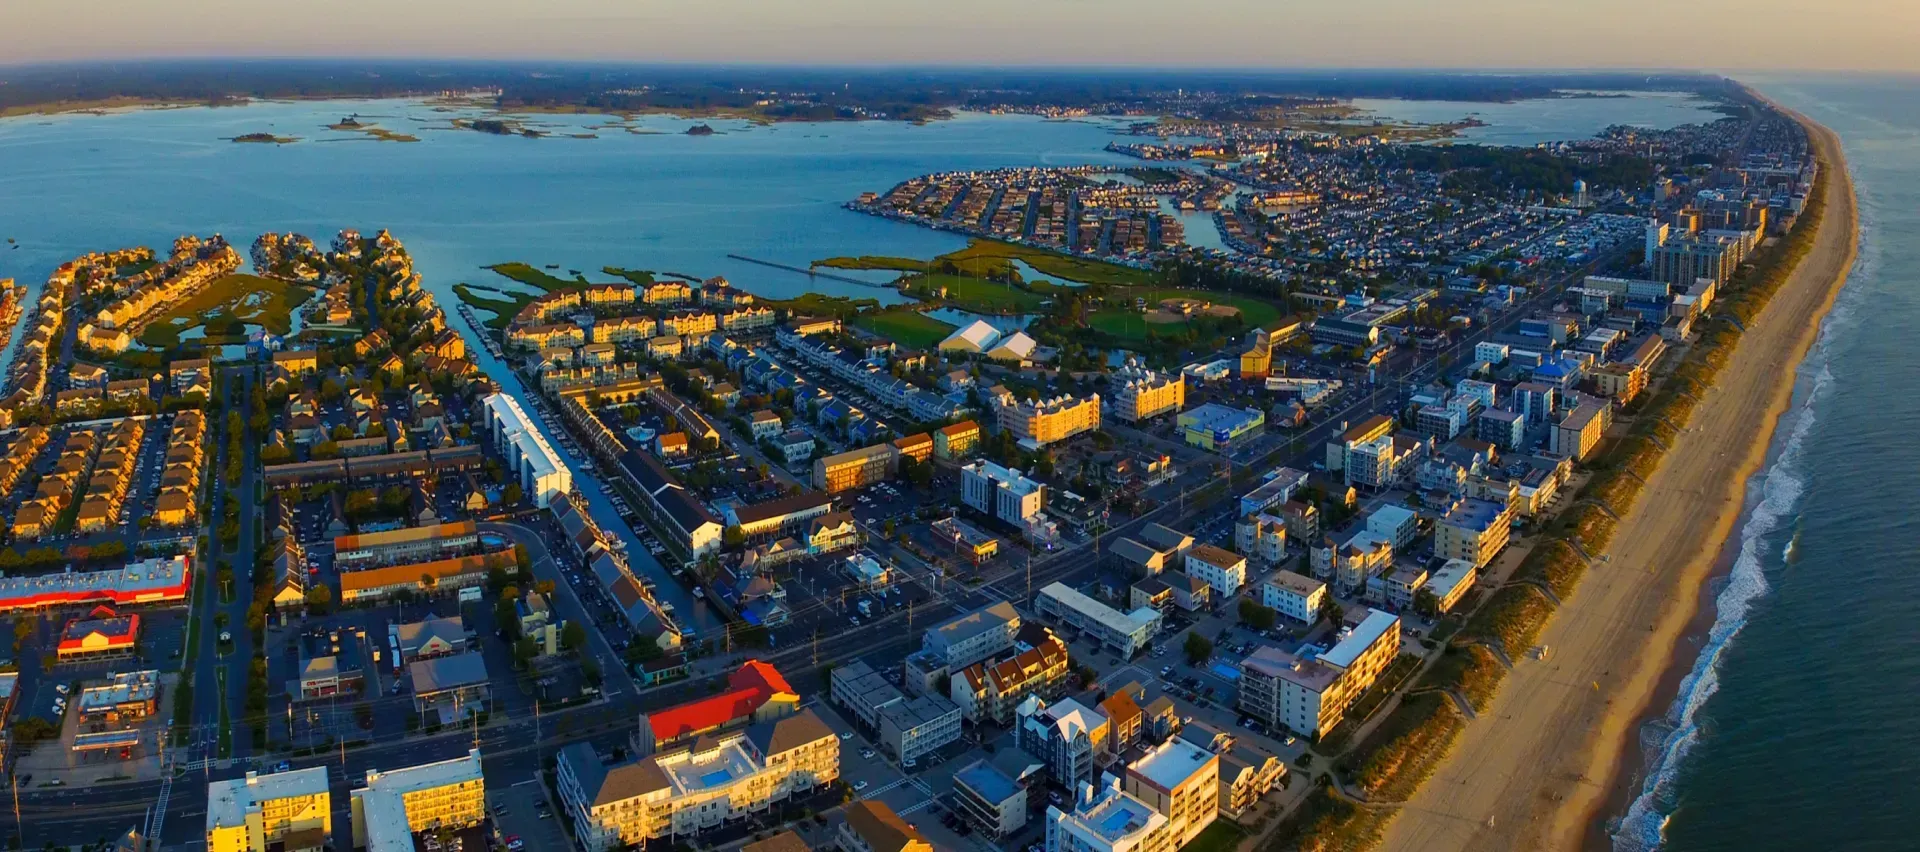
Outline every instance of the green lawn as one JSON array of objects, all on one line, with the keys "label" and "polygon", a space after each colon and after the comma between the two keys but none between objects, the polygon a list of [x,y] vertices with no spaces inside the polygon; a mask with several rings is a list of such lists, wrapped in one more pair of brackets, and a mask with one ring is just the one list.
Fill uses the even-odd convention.
[{"label": "green lawn", "polygon": [[973,264],[985,263],[1006,267],[1012,259],[1023,261],[1039,273],[1083,284],[1100,284],[1131,287],[1152,285],[1158,280],[1152,271],[1136,269],[1099,260],[1067,255],[1036,247],[976,239],[967,248],[941,256],[938,260],[948,260],[962,265],[962,270],[983,275],[985,270],[974,268]]},{"label": "green lawn", "polygon": [[955,326],[916,311],[902,310],[894,310],[859,315],[852,320],[852,325],[874,333],[907,347],[922,349],[931,349],[955,331]]},{"label": "green lawn", "polygon": [[833,317],[848,318],[862,309],[878,308],[878,299],[829,296],[816,293],[807,293],[790,300],[762,300],[762,304],[775,309],[785,310],[792,316]]},{"label": "green lawn", "polygon": [[[1274,304],[1250,297],[1210,291],[1185,290],[1169,288],[1152,288],[1129,291],[1124,295],[1146,299],[1149,311],[1162,300],[1172,298],[1196,299],[1240,308],[1242,321],[1249,328],[1268,325],[1282,316],[1282,310]],[[1144,341],[1148,328],[1170,333],[1184,327],[1179,323],[1148,323],[1141,314],[1129,308],[1108,308],[1094,312],[1088,319],[1088,324],[1097,330],[1126,341]]]},{"label": "green lawn", "polygon": [[958,275],[935,274],[916,277],[906,292],[924,298],[937,298],[941,288],[945,289],[945,301],[958,308],[983,313],[1031,313],[1040,310],[1043,297],[1012,285],[983,279]]},{"label": "green lawn", "polygon": [[1244,832],[1223,817],[1213,821],[1199,836],[1181,848],[1180,852],[1232,852],[1245,837]]}]

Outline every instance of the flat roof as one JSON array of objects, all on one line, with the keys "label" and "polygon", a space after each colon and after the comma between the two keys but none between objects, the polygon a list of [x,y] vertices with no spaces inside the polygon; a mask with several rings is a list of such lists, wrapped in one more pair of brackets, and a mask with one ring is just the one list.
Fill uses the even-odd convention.
[{"label": "flat roof", "polygon": [[1359,656],[1387,633],[1397,629],[1399,620],[1397,616],[1375,609],[1369,609],[1366,617],[1354,627],[1350,634],[1319,657],[1320,662],[1343,669],[1352,665]]},{"label": "flat roof", "polygon": [[477,526],[471,519],[452,522],[355,535],[338,536],[334,542],[335,552],[340,552],[371,548],[390,547],[418,543],[447,538],[458,538],[477,534]]},{"label": "flat roof", "polygon": [[961,616],[930,629],[928,635],[937,635],[949,645],[958,644],[987,631],[1004,628],[1006,624],[1019,620],[1019,615],[1011,603],[1002,601]]},{"label": "flat roof", "polygon": [[409,669],[414,692],[418,695],[488,683],[488,676],[482,653],[471,652],[419,661],[410,664]]},{"label": "flat roof", "polygon": [[1021,790],[1015,781],[983,757],[968,765],[954,774],[954,783],[971,791],[982,800],[996,804],[1006,801]]},{"label": "flat roof", "polygon": [[1041,595],[1051,597],[1068,607],[1119,633],[1130,635],[1153,621],[1151,608],[1142,607],[1128,613],[1123,613],[1060,582],[1055,582],[1041,590]]},{"label": "flat roof", "polygon": [[367,786],[352,791],[351,795],[361,801],[367,840],[366,852],[414,852],[413,838],[404,798],[405,794],[482,780],[479,749],[473,749],[464,757],[385,772],[369,770],[366,776]]},{"label": "flat roof", "polygon": [[1171,792],[1217,759],[1215,755],[1179,738],[1171,738],[1131,764],[1127,772],[1146,780],[1160,790]]},{"label": "flat roof", "polygon": [[327,769],[323,766],[268,774],[248,772],[244,777],[212,782],[208,786],[206,825],[208,830],[246,826],[246,812],[252,805],[282,799],[304,796],[325,795],[329,789]]},{"label": "flat roof", "polygon": [[1309,596],[1325,588],[1325,583],[1316,579],[1287,570],[1280,570],[1267,582],[1277,588],[1304,597]]},{"label": "flat roof", "polygon": [[1443,523],[1450,526],[1481,531],[1488,530],[1498,522],[1506,512],[1506,508],[1490,501],[1474,499],[1467,499],[1456,504],[1445,517]]},{"label": "flat roof", "polygon": [[959,713],[959,707],[949,699],[935,695],[923,695],[908,700],[891,703],[881,709],[881,715],[893,721],[894,725],[905,732]]}]

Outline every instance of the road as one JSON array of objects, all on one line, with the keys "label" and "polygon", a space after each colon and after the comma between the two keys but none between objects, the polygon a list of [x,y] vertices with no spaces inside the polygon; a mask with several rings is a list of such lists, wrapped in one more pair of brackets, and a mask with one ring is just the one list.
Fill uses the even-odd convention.
[{"label": "road", "polygon": [[609,688],[605,689],[605,697],[611,699],[621,694],[637,694],[639,690],[621,653],[606,640],[584,603],[555,563],[543,539],[532,529],[513,523],[482,523],[477,526],[481,531],[501,534],[526,547],[536,579],[553,580],[556,593],[554,597],[563,618],[583,626],[595,656],[603,662],[602,668]]}]

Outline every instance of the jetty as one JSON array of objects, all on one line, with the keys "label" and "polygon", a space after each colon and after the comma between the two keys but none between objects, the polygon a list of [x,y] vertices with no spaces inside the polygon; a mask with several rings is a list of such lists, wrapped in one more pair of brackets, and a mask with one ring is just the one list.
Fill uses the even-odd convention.
[{"label": "jetty", "polygon": [[890,284],[884,284],[843,275],[831,273],[733,254],[726,255],[731,259],[786,271],[878,289],[893,289]]}]

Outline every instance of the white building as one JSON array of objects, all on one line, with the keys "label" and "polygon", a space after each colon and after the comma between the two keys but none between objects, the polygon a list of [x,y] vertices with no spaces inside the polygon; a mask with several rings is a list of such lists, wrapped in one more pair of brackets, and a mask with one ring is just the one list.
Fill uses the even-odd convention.
[{"label": "white building", "polygon": [[1014,730],[1016,746],[1042,761],[1055,782],[1070,788],[1075,784],[1092,780],[1097,770],[1096,757],[1106,750],[1108,738],[1111,734],[1111,722],[1105,714],[1069,698],[1048,705],[1036,696],[1028,696],[1017,709]]},{"label": "white building", "polygon": [[556,451],[541,434],[516,400],[504,393],[493,393],[482,401],[486,413],[489,435],[523,488],[539,507],[546,508],[553,498],[570,492],[572,484],[572,473]]},{"label": "white building", "polygon": [[366,775],[366,786],[350,791],[354,847],[371,852],[414,852],[413,834],[438,828],[459,829],[478,824],[487,816],[480,752],[474,748],[464,757],[383,772],[370,769]]},{"label": "white building", "polygon": [[1079,784],[1069,812],[1050,805],[1046,817],[1045,845],[1047,852],[1171,852],[1178,845],[1172,841],[1167,818],[1146,803],[1123,791],[1118,778],[1108,774],[1099,788],[1090,783]]},{"label": "white building", "polygon": [[1309,737],[1318,737],[1337,726],[1353,701],[1372,684],[1399,653],[1401,631],[1398,617],[1378,610],[1369,610],[1367,616],[1328,651],[1313,658],[1296,656],[1267,645],[1243,660],[1237,708],[1259,719]]},{"label": "white building", "polygon": [[961,468],[962,500],[970,507],[1003,521],[1025,529],[1044,506],[1045,485],[1023,475],[1021,471],[1009,469],[989,461],[979,460]]},{"label": "white building", "polygon": [[1123,613],[1059,582],[1055,582],[1042,589],[1035,600],[1035,609],[1042,615],[1082,631],[1126,657],[1136,654],[1150,642],[1159,629],[1161,618],[1159,611],[1145,606]]},{"label": "white building", "polygon": [[1011,603],[1002,601],[929,629],[923,638],[923,650],[936,654],[954,671],[995,656],[1012,648],[1021,624],[1021,618]]},{"label": "white building", "polygon": [[1185,563],[1187,574],[1208,584],[1222,600],[1237,594],[1241,587],[1245,585],[1247,573],[1247,561],[1245,557],[1208,544],[1199,544],[1187,551]]},{"label": "white building", "polygon": [[1391,543],[1396,552],[1405,552],[1418,533],[1418,518],[1415,512],[1403,506],[1389,503],[1378,507],[1367,517],[1365,529]]},{"label": "white building", "polygon": [[1279,571],[1262,586],[1262,603],[1283,615],[1296,621],[1312,624],[1318,620],[1320,611],[1327,598],[1327,586],[1321,581],[1289,571]]}]

